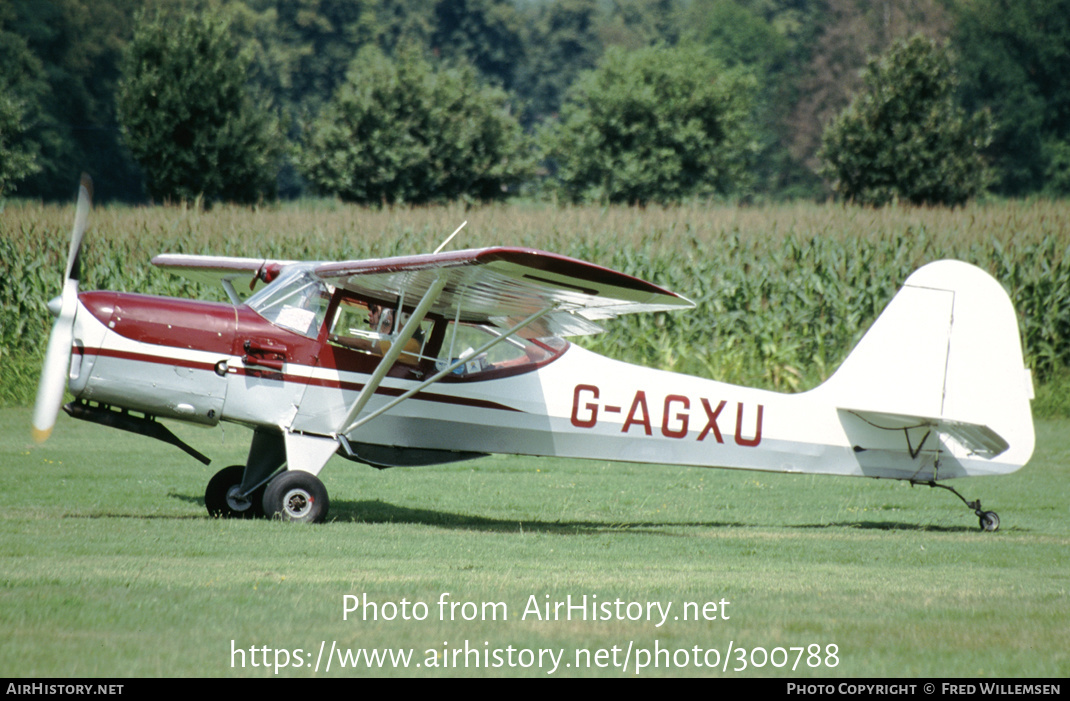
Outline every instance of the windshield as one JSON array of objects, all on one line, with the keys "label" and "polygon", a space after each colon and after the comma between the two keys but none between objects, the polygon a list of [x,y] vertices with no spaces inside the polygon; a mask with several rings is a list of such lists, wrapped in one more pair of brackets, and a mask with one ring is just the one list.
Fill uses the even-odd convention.
[{"label": "windshield", "polygon": [[332,292],[331,288],[307,269],[298,268],[287,270],[274,282],[250,297],[247,301],[248,306],[272,323],[311,338],[316,337],[323,323]]}]

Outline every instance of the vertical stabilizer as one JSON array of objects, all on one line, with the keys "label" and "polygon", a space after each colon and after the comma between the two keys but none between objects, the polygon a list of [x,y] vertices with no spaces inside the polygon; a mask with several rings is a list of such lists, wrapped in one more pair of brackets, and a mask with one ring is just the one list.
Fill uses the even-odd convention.
[{"label": "vertical stabilizer", "polygon": [[[1030,457],[1035,443],[1031,413],[1032,381],[1023,359],[1016,314],[1009,297],[999,283],[980,268],[958,261],[937,261],[914,272],[835,374],[814,393],[842,409],[869,416],[879,414],[924,419],[952,438],[969,435],[974,427],[1006,449],[999,453],[999,464],[1021,467]],[[994,457],[994,450],[967,452]]]}]

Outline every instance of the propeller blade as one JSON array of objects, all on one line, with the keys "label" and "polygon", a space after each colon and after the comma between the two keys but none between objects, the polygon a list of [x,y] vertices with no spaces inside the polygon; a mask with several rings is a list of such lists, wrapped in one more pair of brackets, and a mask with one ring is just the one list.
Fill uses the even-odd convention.
[{"label": "propeller blade", "polygon": [[73,337],[74,318],[77,306],[78,281],[72,278],[67,281],[64,287],[61,310],[53,326],[46,352],[35,403],[33,419],[33,437],[39,444],[48,438],[54,426],[62,401],[68,375]]},{"label": "propeller blade", "polygon": [[78,305],[79,263],[82,240],[86,229],[92,196],[92,179],[83,173],[80,183],[75,218],[64,276],[59,312],[50,335],[36,397],[33,420],[33,438],[40,443],[48,438],[55,424],[68,378],[74,331],[74,323]]},{"label": "propeller blade", "polygon": [[80,183],[74,225],[72,229],[70,245],[64,277],[64,283],[71,278],[76,279],[80,278],[78,262],[83,238],[91,205],[93,190],[92,180],[88,174],[82,173]]}]

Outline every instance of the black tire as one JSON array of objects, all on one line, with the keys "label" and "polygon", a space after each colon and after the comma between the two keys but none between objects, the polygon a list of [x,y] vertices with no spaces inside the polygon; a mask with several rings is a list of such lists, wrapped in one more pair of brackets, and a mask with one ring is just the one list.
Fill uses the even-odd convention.
[{"label": "black tire", "polygon": [[984,531],[991,532],[998,530],[1000,524],[1000,520],[997,514],[992,511],[985,511],[980,517],[980,526]]},{"label": "black tire", "polygon": [[282,472],[268,483],[263,499],[263,511],[266,516],[292,522],[309,523],[321,522],[325,519],[329,508],[329,500],[326,488],[317,477],[309,473],[294,470]]},{"label": "black tire", "polygon": [[263,516],[263,486],[244,499],[237,497],[245,467],[241,465],[234,465],[222,469],[212,477],[207,486],[205,494],[205,506],[210,516],[218,518],[238,518],[247,519]]}]

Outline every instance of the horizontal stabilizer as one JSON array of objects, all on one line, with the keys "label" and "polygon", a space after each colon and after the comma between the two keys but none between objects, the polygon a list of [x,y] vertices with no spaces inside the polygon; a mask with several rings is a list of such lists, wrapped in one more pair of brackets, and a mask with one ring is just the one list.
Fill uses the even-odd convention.
[{"label": "horizontal stabilizer", "polygon": [[[1010,446],[1006,440],[988,426],[938,418],[844,409],[872,426],[889,431],[909,431],[913,429],[930,429],[953,439],[958,443],[970,454],[989,459],[994,458],[1005,452]],[[909,440],[904,444],[904,450],[913,452],[921,446],[911,446]],[[863,449],[867,446],[858,446]]]}]

